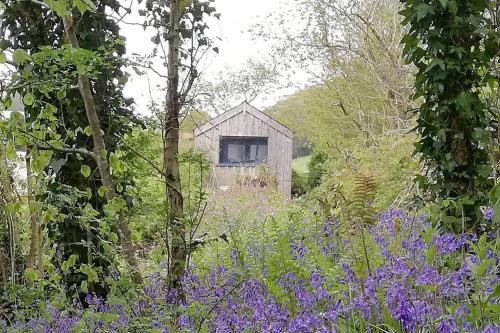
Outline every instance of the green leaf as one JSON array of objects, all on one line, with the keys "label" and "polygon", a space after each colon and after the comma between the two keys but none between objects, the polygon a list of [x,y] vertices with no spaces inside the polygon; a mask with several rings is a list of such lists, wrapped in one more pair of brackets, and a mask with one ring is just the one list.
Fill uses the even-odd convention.
[{"label": "green leaf", "polygon": [[58,274],[51,274],[49,280],[49,281],[54,283],[56,284],[60,283],[61,279],[61,276]]},{"label": "green leaf", "polygon": [[116,244],[116,242],[117,244],[119,239],[117,234],[113,232],[110,232],[109,237],[110,241],[111,241]]},{"label": "green leaf", "polygon": [[64,90],[59,90],[57,93],[57,99],[59,100],[63,100],[66,96],[66,91]]},{"label": "green leaf", "polygon": [[99,151],[99,155],[100,159],[105,160],[107,156],[107,152],[106,149],[100,149]]},{"label": "green leaf", "polygon": [[474,273],[476,278],[479,278],[485,275],[487,268],[492,264],[492,260],[484,260],[482,263],[478,264],[471,264],[470,267],[471,271]]},{"label": "green leaf", "polygon": [[88,293],[88,282],[86,281],[82,281],[81,286],[81,288],[82,292],[87,293]]},{"label": "green leaf", "polygon": [[426,258],[428,264],[432,264],[432,263],[434,260],[435,256],[437,252],[437,249],[435,245],[432,245],[426,252],[425,254]]},{"label": "green leaf", "polygon": [[470,92],[462,92],[455,100],[456,104],[461,107],[462,110],[469,110],[471,107],[473,100],[474,100]]},{"label": "green leaf", "polygon": [[433,12],[433,8],[431,6],[424,3],[421,3],[421,4],[417,6],[417,21],[419,21],[424,18],[428,14]]},{"label": "green leaf", "polygon": [[89,177],[91,173],[91,168],[87,165],[82,165],[81,168],[81,172],[84,177]]},{"label": "green leaf", "polygon": [[109,188],[105,186],[101,186],[98,190],[98,194],[100,197],[104,197],[105,195],[109,190]]},{"label": "green leaf", "polygon": [[122,163],[117,156],[113,153],[109,155],[111,156],[110,157],[109,160],[111,168],[116,171],[119,172],[123,171],[123,165]]},{"label": "green leaf", "polygon": [[12,99],[10,97],[6,97],[2,102],[3,106],[5,109],[9,109],[12,105]]},{"label": "green leaf", "polygon": [[78,9],[79,12],[83,14],[84,13],[87,11],[96,12],[97,9],[96,8],[93,2],[89,0],[74,0],[73,2],[73,6]]},{"label": "green leaf", "polygon": [[55,11],[58,16],[66,16],[68,13],[67,3],[66,0],[45,0],[45,2],[51,9]]},{"label": "green leaf", "polygon": [[92,197],[92,192],[90,188],[88,186],[86,189],[86,194],[88,200],[89,198],[89,201]]},{"label": "green leaf", "polygon": [[12,141],[8,141],[6,147],[6,157],[10,160],[12,161],[17,159],[17,156],[15,148],[15,143]]},{"label": "green leaf", "polygon": [[493,187],[493,188],[490,193],[491,200],[494,201],[500,200],[500,182]]},{"label": "green leaf", "polygon": [[0,52],[0,64],[3,63],[4,63],[8,60],[7,59],[4,53],[2,52]]},{"label": "green leaf", "polygon": [[494,205],[493,208],[494,213],[493,214],[492,222],[493,222],[498,225],[499,223],[500,225],[500,199],[498,199]]},{"label": "green leaf", "polygon": [[68,271],[70,267],[69,266],[68,262],[66,261],[64,261],[61,266],[61,270],[64,272]]},{"label": "green leaf", "polygon": [[20,212],[21,210],[21,204],[18,202],[14,203],[8,203],[5,207],[5,211],[12,214],[16,214]]},{"label": "green leaf", "polygon": [[35,172],[42,172],[47,165],[48,165],[51,160],[53,153],[52,151],[39,151],[35,154],[32,155],[34,155],[32,161],[32,167]]},{"label": "green leaf", "polygon": [[446,8],[448,1],[449,0],[439,0],[441,5],[442,5],[443,8]]},{"label": "green leaf", "polygon": [[454,16],[456,16],[458,11],[458,7],[456,2],[454,1],[449,1],[448,6],[448,11]]},{"label": "green leaf", "polygon": [[40,276],[39,277],[39,272],[36,270],[31,268],[27,268],[25,272],[26,279],[31,282],[34,282],[39,280]]},{"label": "green leaf", "polygon": [[23,103],[27,106],[32,106],[35,100],[34,96],[30,93],[27,93],[23,98]]},{"label": "green leaf", "polygon": [[445,70],[445,62],[440,59],[436,58],[432,60],[432,61],[427,67],[424,73],[428,73],[430,71],[435,67],[438,66],[443,70]]},{"label": "green leaf", "polygon": [[86,126],[88,127],[85,127],[84,132],[84,134],[90,137],[92,135],[92,131],[90,127]]},{"label": "green leaf", "polygon": [[22,49],[16,49],[13,53],[12,57],[13,61],[16,65],[21,65],[25,63],[26,61],[30,60],[30,57],[26,51]]},{"label": "green leaf", "polygon": [[68,271],[71,267],[75,266],[77,257],[75,256],[77,255],[72,254],[68,259],[68,260],[63,262],[61,266],[62,271],[64,272]]},{"label": "green leaf", "polygon": [[122,198],[115,198],[103,206],[103,209],[105,214],[109,217],[113,217],[116,214],[127,207],[124,199]]},{"label": "green leaf", "polygon": [[80,267],[79,271],[87,275],[87,281],[90,282],[99,282],[98,274],[94,268],[88,265],[85,264]]},{"label": "green leaf", "polygon": [[76,263],[76,259],[77,259],[76,255],[72,254],[68,259],[68,262],[71,267],[75,265]]},{"label": "green leaf", "polygon": [[500,297],[500,283],[498,286],[497,284],[494,290],[487,298],[487,300],[489,300],[493,298],[497,298]]}]

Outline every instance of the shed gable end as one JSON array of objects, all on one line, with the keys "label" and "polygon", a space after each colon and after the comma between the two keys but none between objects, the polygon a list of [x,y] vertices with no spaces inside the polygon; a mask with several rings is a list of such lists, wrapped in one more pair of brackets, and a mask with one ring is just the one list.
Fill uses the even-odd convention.
[{"label": "shed gable end", "polygon": [[[292,131],[269,116],[245,102],[228,111],[215,118],[200,126],[194,130],[194,135],[198,136],[207,132],[218,126],[223,123],[227,122],[231,122],[232,118],[237,117],[242,118],[246,118],[247,114],[250,114],[264,123],[285,135],[290,138],[293,138],[294,134]],[[243,122],[241,125],[242,131],[246,124]]]}]

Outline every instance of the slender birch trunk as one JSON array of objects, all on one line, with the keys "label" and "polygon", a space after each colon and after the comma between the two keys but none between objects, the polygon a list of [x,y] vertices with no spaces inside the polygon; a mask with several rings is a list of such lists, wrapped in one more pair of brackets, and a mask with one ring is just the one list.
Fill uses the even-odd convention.
[{"label": "slender birch trunk", "polygon": [[[93,97],[89,78],[81,75],[78,78],[78,85],[80,93],[84,102],[86,114],[92,133],[94,148],[94,154],[98,167],[102,184],[107,188],[105,195],[107,202],[112,201],[117,195],[110,171],[104,138],[104,133],[101,128]],[[133,271],[132,277],[134,282],[138,283],[142,283],[142,278],[138,268],[138,264],[131,238],[130,230],[121,213],[117,225],[120,233],[121,245],[125,259]],[[74,48],[79,48],[79,44],[72,18],[70,13],[62,18],[67,39]]]},{"label": "slender birch trunk", "polygon": [[[38,232],[37,215],[34,211],[33,206],[33,192],[32,181],[31,162],[28,156],[28,149],[26,152],[25,162],[27,181],[27,196],[30,218],[30,249],[27,262],[27,267],[31,269],[35,269],[35,262],[37,258],[38,253],[41,249],[38,248],[39,243],[38,240]],[[43,267],[43,263],[39,262],[38,265]]]},{"label": "slender birch trunk", "polygon": [[177,289],[182,295],[181,284],[181,279],[185,271],[187,251],[185,236],[186,232],[183,219],[184,204],[181,189],[181,185],[178,156],[179,150],[179,115],[180,111],[179,80],[179,53],[180,41],[179,26],[181,13],[180,0],[172,0],[170,4],[170,34],[168,40],[168,81],[166,99],[166,110],[164,122],[163,144],[164,154],[163,158],[166,189],[166,198],[169,210],[167,220],[171,235],[171,287]]}]

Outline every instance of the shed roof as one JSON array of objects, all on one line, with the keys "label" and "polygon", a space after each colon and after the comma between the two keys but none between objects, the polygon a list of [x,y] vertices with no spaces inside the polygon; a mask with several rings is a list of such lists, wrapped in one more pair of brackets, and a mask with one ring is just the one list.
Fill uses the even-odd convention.
[{"label": "shed roof", "polygon": [[251,114],[255,117],[268,124],[277,130],[290,138],[293,138],[294,132],[285,126],[251,105],[247,102],[243,102],[243,103],[210,120],[204,124],[200,126],[194,130],[194,135],[197,136],[204,133],[223,122],[227,121],[228,119],[232,118],[241,113],[245,113],[247,112]]}]

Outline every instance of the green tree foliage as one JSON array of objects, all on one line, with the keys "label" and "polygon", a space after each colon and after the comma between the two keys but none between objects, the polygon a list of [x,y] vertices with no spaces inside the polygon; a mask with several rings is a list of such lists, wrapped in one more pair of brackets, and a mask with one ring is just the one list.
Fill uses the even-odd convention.
[{"label": "green tree foliage", "polygon": [[491,126],[494,116],[493,112],[483,97],[483,92],[496,88],[497,80],[491,70],[492,61],[497,59],[499,46],[494,17],[489,10],[494,1],[447,0],[435,1],[408,0],[403,2],[404,8],[401,13],[404,17],[403,24],[409,28],[403,39],[405,59],[417,67],[415,99],[421,98],[423,102],[416,112],[417,118],[417,130],[421,137],[416,147],[416,151],[421,154],[428,168],[427,177],[419,177],[421,185],[435,198],[441,199],[448,198],[459,200],[459,205],[446,208],[458,218],[449,227],[458,231],[463,213],[468,227],[476,227],[480,214],[478,208],[488,202],[487,195],[492,186],[492,168],[487,148],[490,142]]},{"label": "green tree foliage", "polygon": [[412,126],[405,111],[414,106],[410,98],[413,67],[405,64],[398,41],[402,38],[404,32],[398,21],[399,2],[395,0],[375,1],[351,1],[347,2],[323,0],[298,1],[296,17],[302,18],[299,22],[303,24],[303,29],[294,34],[297,29],[288,29],[288,25],[273,27],[273,29],[283,29],[284,40],[280,41],[276,52],[280,52],[288,62],[299,60],[310,65],[296,64],[300,68],[310,68],[315,86],[304,90],[280,103],[270,111],[272,115],[289,127],[295,130],[298,135],[308,137],[318,149],[334,151],[350,149],[358,145],[367,146],[375,143],[380,136],[401,134]]},{"label": "green tree foliage", "polygon": [[[398,41],[404,36],[404,28],[399,24],[398,13],[401,4],[396,0],[374,1],[354,1],[346,2],[323,0],[299,1],[299,14],[307,18],[305,27],[296,37],[285,31],[288,40],[280,45],[295,45],[291,51],[284,46],[278,50],[285,55],[289,54],[308,62],[315,71],[315,78],[320,78],[317,84],[301,91],[280,102],[268,111],[275,118],[295,131],[297,137],[307,138],[317,151],[327,152],[330,161],[322,165],[326,171],[321,181],[325,183],[310,195],[323,200],[326,194],[341,184],[347,197],[354,188],[354,180],[358,174],[373,174],[379,184],[374,203],[377,209],[384,208],[394,203],[403,204],[409,197],[408,189],[413,189],[411,182],[412,173],[417,171],[418,165],[411,156],[412,136],[405,138],[414,124],[407,111],[417,106],[411,99],[414,67],[405,63],[402,53],[403,48]],[[310,177],[319,179],[313,172]]]},{"label": "green tree foliage", "polygon": [[[14,49],[14,62],[18,53],[18,74],[15,85],[11,87],[11,92],[17,91],[24,96],[24,101],[28,123],[32,123],[39,117],[41,110],[40,106],[50,102],[54,107],[58,135],[63,138],[66,146],[87,148],[91,152],[93,145],[88,132],[88,122],[84,111],[84,104],[79,92],[72,88],[76,83],[76,76],[70,74],[73,68],[68,64],[67,59],[57,59],[47,54],[43,60],[39,55],[39,61],[27,60],[20,63],[21,54],[34,55],[45,50],[55,49],[66,43],[61,19],[48,8],[28,2],[24,2],[4,0],[5,8],[0,25],[4,40]],[[56,256],[53,257],[54,263],[66,261],[72,253],[77,255],[79,263],[93,263],[106,269],[111,268],[112,257],[110,252],[104,253],[103,244],[109,242],[103,229],[99,228],[96,219],[91,219],[87,225],[82,224],[81,218],[84,214],[83,208],[88,204],[100,214],[104,214],[103,207],[106,201],[98,193],[98,189],[102,186],[95,160],[89,156],[55,152],[52,161],[45,171],[49,175],[53,175],[53,181],[48,184],[48,192],[44,193],[38,192],[39,199],[47,203],[56,205],[64,218],[56,223],[50,223],[46,226],[50,242],[48,246],[56,245]],[[123,56],[125,52],[124,44],[120,37],[118,24],[107,17],[107,10],[119,13],[120,5],[117,0],[102,0],[95,3],[95,11],[74,12],[75,18],[79,22],[76,32],[80,42],[80,57],[83,49],[100,54],[104,60],[92,62],[94,74],[91,81],[97,111],[101,121],[107,147],[110,151],[114,151],[121,136],[130,131],[134,125],[141,123],[132,113],[132,101],[125,98],[122,92],[127,77],[121,68],[124,63]],[[66,274],[64,278],[68,285],[80,284],[83,274]],[[134,180],[130,178],[122,182],[123,189]],[[55,91],[49,93],[49,84]],[[90,195],[76,195],[82,192]],[[75,194],[78,200],[73,201]],[[68,200],[61,200],[64,196]]]}]

